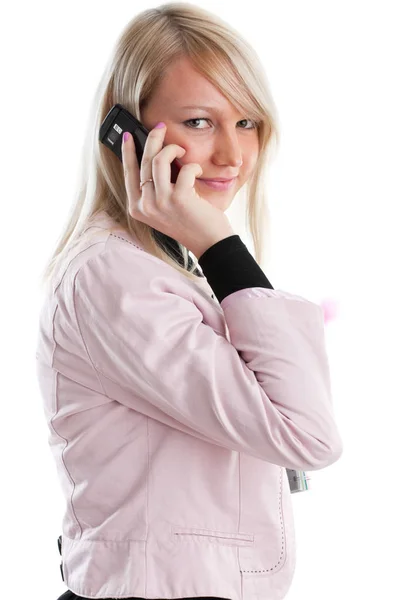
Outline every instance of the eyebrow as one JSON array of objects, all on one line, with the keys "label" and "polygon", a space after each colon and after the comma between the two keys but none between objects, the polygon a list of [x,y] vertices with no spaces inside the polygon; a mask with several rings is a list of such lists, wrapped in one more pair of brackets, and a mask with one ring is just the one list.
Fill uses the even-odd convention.
[{"label": "eyebrow", "polygon": [[182,109],[199,109],[208,111],[213,112],[213,111],[218,114],[222,114],[223,111],[215,107],[202,105],[186,105],[188,106],[183,106],[179,108]]}]

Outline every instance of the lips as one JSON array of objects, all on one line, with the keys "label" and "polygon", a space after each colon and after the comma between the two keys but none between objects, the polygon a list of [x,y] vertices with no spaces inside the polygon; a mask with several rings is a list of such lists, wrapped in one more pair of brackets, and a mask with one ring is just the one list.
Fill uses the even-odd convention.
[{"label": "lips", "polygon": [[218,190],[222,191],[230,189],[235,183],[237,179],[237,177],[234,178],[229,180],[218,181],[214,180],[200,179],[199,177],[200,182],[209,187],[215,190]]},{"label": "lips", "polygon": [[231,181],[231,180],[236,178],[237,177],[234,177],[230,178],[198,178],[204,181],[217,182],[224,182]]}]

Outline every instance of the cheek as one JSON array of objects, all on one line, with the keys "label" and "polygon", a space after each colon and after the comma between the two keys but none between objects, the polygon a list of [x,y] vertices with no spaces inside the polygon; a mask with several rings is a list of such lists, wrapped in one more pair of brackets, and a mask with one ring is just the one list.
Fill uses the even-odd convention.
[{"label": "cheek", "polygon": [[186,150],[185,154],[182,158],[181,162],[185,163],[194,161],[187,157],[195,156],[202,152],[204,153],[204,149],[205,148],[201,149],[201,144],[192,139],[187,136],[183,135],[181,131],[176,132],[174,131],[170,131],[168,136],[168,130],[164,139],[164,146],[171,144],[175,144],[180,146]]},{"label": "cheek", "polygon": [[188,147],[188,145],[180,144],[186,151],[182,158],[174,159],[182,166],[191,163],[199,164],[204,170],[206,173],[208,162],[209,164],[210,159],[209,155],[202,150],[198,148],[196,149]]},{"label": "cheek", "polygon": [[205,145],[196,144],[191,141],[189,143],[185,141],[180,144],[186,151],[185,155],[181,159],[186,163],[197,163],[201,164],[208,160],[210,155]]},{"label": "cheek", "polygon": [[246,171],[249,175],[252,174],[255,169],[257,165],[258,159],[258,149],[256,149],[251,152],[248,157],[248,161],[246,167]]}]

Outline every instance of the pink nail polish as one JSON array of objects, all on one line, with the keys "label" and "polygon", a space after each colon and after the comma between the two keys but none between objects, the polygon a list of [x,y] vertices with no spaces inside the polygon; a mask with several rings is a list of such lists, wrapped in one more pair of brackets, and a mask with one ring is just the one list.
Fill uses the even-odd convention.
[{"label": "pink nail polish", "polygon": [[161,128],[165,126],[165,123],[164,122],[160,122],[153,128],[158,129],[156,128]]}]

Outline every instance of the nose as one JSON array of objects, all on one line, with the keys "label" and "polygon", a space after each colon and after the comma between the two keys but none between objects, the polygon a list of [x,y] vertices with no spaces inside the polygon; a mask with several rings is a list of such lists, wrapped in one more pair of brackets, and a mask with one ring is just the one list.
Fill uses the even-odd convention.
[{"label": "nose", "polygon": [[221,133],[218,137],[214,153],[214,162],[219,165],[230,165],[236,168],[240,167],[243,163],[242,156],[242,151],[236,133],[225,132],[227,133]]}]

